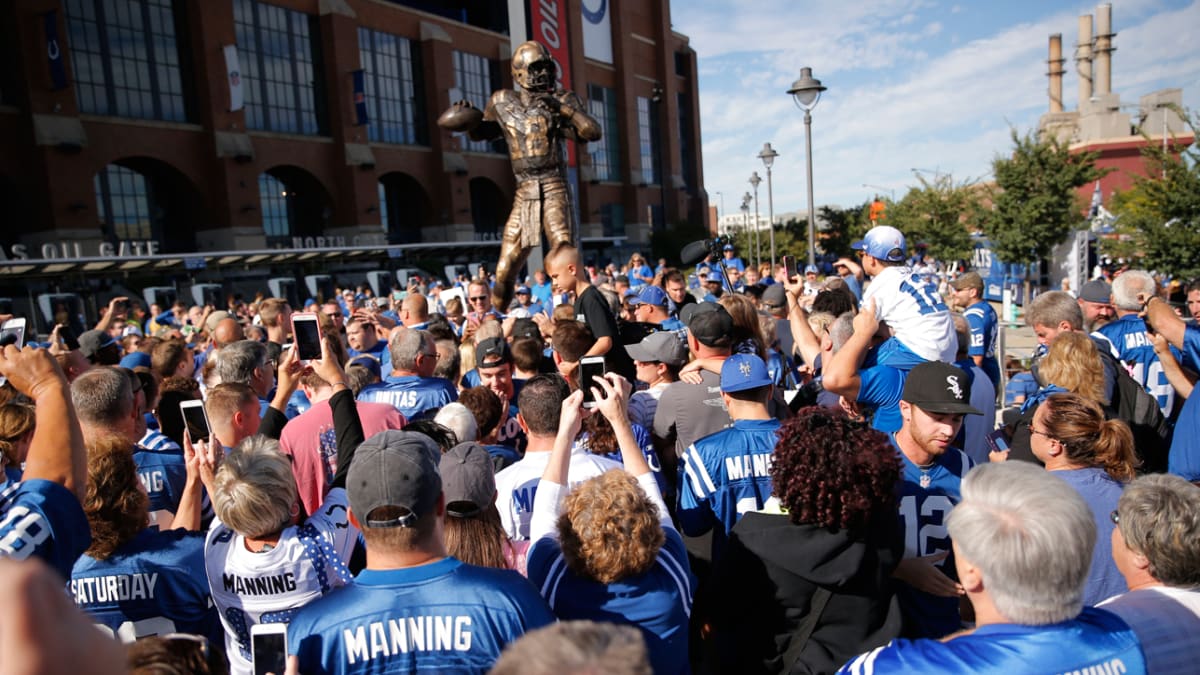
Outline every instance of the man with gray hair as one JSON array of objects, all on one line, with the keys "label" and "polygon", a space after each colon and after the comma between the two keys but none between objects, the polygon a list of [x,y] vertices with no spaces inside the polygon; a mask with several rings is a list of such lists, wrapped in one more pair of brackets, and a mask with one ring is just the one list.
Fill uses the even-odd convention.
[{"label": "man with gray hair", "polygon": [[1124,489],[1112,518],[1116,524],[1112,536],[1112,557],[1131,591],[1105,601],[1099,606],[1118,615],[1128,623],[1141,640],[1150,672],[1177,673],[1192,671],[1200,657],[1200,488],[1179,476],[1152,474],[1137,478]]},{"label": "man with gray hair", "polygon": [[274,363],[268,359],[267,347],[262,343],[251,340],[239,340],[220,349],[216,368],[220,383],[239,383],[248,385],[253,389],[261,401],[260,416],[265,412],[269,404],[267,397],[275,386]]},{"label": "man with gray hair", "polygon": [[[1175,404],[1175,390],[1168,380],[1159,356],[1154,347],[1153,338],[1148,332],[1146,323],[1140,315],[1145,299],[1157,295],[1158,285],[1152,275],[1142,270],[1131,270],[1123,273],[1115,279],[1112,285],[1112,301],[1116,311],[1116,319],[1098,328],[1094,334],[1102,336],[1109,342],[1111,354],[1122,362],[1136,381],[1151,395],[1155,397],[1164,416],[1170,416]],[[1181,360],[1181,352],[1171,347],[1171,354],[1177,363]]]},{"label": "man with gray hair", "polygon": [[358,396],[358,401],[387,403],[392,405],[410,421],[419,419],[449,403],[457,400],[457,390],[450,381],[432,376],[438,361],[438,352],[432,336],[426,330],[406,329],[398,333],[394,333],[388,347],[391,355],[392,372],[382,382],[365,387]]},{"label": "man with gray hair", "polygon": [[149,497],[150,522],[163,529],[170,528],[184,491],[187,477],[186,463],[180,449],[174,448],[149,449],[135,445],[146,432],[145,421],[136,403],[136,397],[131,378],[120,369],[111,367],[95,367],[81,375],[71,384],[71,394],[85,441],[89,442],[105,436],[115,436],[128,443],[138,470],[138,474]]},{"label": "man with gray hair", "polygon": [[944,640],[899,640],[850,660],[840,672],[858,674],[877,672],[941,672],[1148,673],[1139,639],[1126,623],[1108,611],[1083,607],[1083,591],[1097,532],[1090,509],[1081,496],[1055,476],[1028,462],[1007,462],[977,467],[962,482],[962,500],[948,516],[946,525],[953,545],[959,582],[975,609],[976,628]]}]

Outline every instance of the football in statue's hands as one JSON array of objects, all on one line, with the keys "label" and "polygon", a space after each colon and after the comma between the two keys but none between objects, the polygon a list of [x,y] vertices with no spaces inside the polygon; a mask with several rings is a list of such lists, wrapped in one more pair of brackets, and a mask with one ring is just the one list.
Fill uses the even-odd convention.
[{"label": "football in statue's hands", "polygon": [[477,126],[482,121],[483,113],[477,108],[457,103],[448,108],[438,119],[437,124],[442,128],[454,132],[469,131]]}]

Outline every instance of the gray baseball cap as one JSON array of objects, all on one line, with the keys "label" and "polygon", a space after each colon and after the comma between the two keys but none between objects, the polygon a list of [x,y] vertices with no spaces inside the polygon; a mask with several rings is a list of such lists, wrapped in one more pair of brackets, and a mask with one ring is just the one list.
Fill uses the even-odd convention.
[{"label": "gray baseball cap", "polygon": [[[357,450],[347,476],[347,492],[351,509],[364,528],[413,527],[420,518],[435,508],[442,489],[442,481],[438,469],[439,449],[430,438],[420,433],[395,430],[386,430],[371,437],[362,443]],[[391,519],[371,519],[371,513],[382,507],[396,507],[402,512]]]},{"label": "gray baseball cap", "polygon": [[446,503],[447,514],[456,517],[476,517],[494,502],[497,490],[494,477],[494,469],[490,455],[483,446],[475,442],[466,442],[455,446],[441,456],[439,463]]},{"label": "gray baseball cap", "polygon": [[677,367],[687,364],[688,350],[674,331],[659,331],[646,336],[641,342],[624,346],[631,359],[643,362],[658,362]]}]

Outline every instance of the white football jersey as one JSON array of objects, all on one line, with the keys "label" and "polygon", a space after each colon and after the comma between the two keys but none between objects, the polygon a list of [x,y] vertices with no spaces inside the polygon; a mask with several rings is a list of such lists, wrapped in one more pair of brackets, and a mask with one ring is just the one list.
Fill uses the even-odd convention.
[{"label": "white football jersey", "polygon": [[[496,503],[503,526],[510,539],[514,541],[525,541],[530,539],[530,524],[537,487],[550,457],[551,452],[531,452],[519,461],[507,467],[496,475],[497,495]],[[613,469],[622,470],[622,464],[607,458],[592,454],[575,445],[572,449],[568,471],[568,481],[571,487]]]},{"label": "white football jersey", "polygon": [[934,285],[915,276],[908,267],[896,266],[886,268],[872,279],[863,295],[863,304],[874,297],[876,304],[876,317],[887,323],[896,339],[915,354],[929,361],[954,362],[957,350],[957,339],[952,318],[947,306]]},{"label": "white football jersey", "polygon": [[358,530],[349,522],[346,491],[335,487],[328,494],[319,511],[302,524],[284,528],[276,547],[256,553],[247,549],[243,537],[215,519],[205,540],[205,564],[211,593],[225,631],[225,645],[232,675],[249,675],[253,673],[250,648],[250,630],[253,625],[271,623],[288,623],[299,609],[333,589],[345,585],[352,578],[346,566],[357,542]]}]

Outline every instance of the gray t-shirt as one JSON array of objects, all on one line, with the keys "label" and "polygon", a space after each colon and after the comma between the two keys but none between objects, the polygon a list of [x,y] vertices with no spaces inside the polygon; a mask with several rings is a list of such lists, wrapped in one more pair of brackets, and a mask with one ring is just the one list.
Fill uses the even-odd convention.
[{"label": "gray t-shirt", "polygon": [[677,457],[682,457],[684,451],[697,439],[719,431],[730,425],[731,421],[722,399],[720,389],[720,375],[702,369],[702,384],[696,385],[683,382],[671,383],[660,396],[654,418],[653,433],[656,437],[668,440],[674,440]]}]

